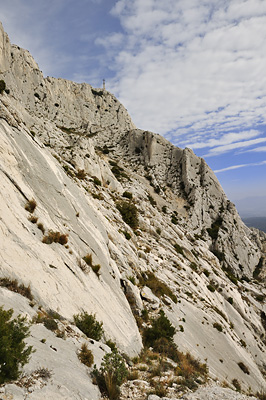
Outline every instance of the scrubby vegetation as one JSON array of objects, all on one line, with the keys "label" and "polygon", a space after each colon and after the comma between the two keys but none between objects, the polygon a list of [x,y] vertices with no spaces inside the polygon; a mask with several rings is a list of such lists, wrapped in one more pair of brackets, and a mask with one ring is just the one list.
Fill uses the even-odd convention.
[{"label": "scrubby vegetation", "polygon": [[99,273],[101,266],[99,264],[95,265],[93,264],[92,259],[92,254],[89,254],[89,253],[83,257],[83,259],[90,268],[91,266],[91,268],[95,274],[99,277]]},{"label": "scrubby vegetation", "polygon": [[83,343],[81,347],[79,354],[78,352],[78,357],[81,362],[88,367],[91,367],[94,361],[94,358],[92,353],[91,350],[89,350],[86,344],[87,343]]},{"label": "scrubby vegetation", "polygon": [[125,363],[122,356],[114,349],[111,353],[107,353],[104,357],[99,370],[95,366],[93,371],[93,375],[95,378],[101,392],[105,395],[107,395],[110,400],[116,400],[119,398],[120,390],[119,388],[124,381],[126,380],[128,373]]},{"label": "scrubby vegetation", "polygon": [[6,87],[6,84],[4,80],[0,80],[0,94],[1,94],[5,91]]},{"label": "scrubby vegetation", "polygon": [[42,240],[43,243],[47,244],[58,243],[62,245],[65,245],[68,241],[68,235],[66,234],[61,234],[60,232],[56,232],[51,230],[49,230],[48,235],[44,236]]},{"label": "scrubby vegetation", "polygon": [[28,201],[25,205],[25,210],[31,213],[33,213],[37,205],[37,203],[35,199],[32,199]]},{"label": "scrubby vegetation", "polygon": [[33,294],[32,296],[30,285],[27,286],[27,287],[23,284],[19,284],[17,280],[11,280],[8,278],[0,278],[0,286],[7,288],[9,290],[19,294],[27,298],[32,301],[33,299]]},{"label": "scrubby vegetation", "polygon": [[120,213],[125,223],[127,223],[133,230],[137,229],[139,223],[138,218],[138,212],[137,208],[133,202],[131,201],[122,200],[118,202],[117,201],[116,206]]},{"label": "scrubby vegetation", "polygon": [[6,311],[0,306],[0,384],[14,380],[18,378],[20,374],[20,368],[28,362],[30,355],[33,351],[32,346],[26,346],[25,340],[30,334],[29,326],[26,321],[26,318],[19,316],[16,318],[12,319],[13,312],[12,308]]},{"label": "scrubby vegetation", "polygon": [[177,303],[177,297],[167,285],[156,277],[152,272],[148,272],[144,275],[139,276],[139,284],[142,286],[148,286],[156,296],[160,298],[164,296],[165,295],[171,298],[174,303]]},{"label": "scrubby vegetation", "polygon": [[103,334],[103,325],[102,323],[97,321],[95,315],[89,314],[87,312],[83,312],[83,313],[75,315],[74,316],[74,322],[77,327],[88,337],[98,341],[100,340]]}]

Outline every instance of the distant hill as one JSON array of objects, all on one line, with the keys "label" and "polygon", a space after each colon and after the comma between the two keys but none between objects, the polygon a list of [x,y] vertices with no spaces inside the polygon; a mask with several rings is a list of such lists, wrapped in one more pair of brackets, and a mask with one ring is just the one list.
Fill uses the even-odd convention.
[{"label": "distant hill", "polygon": [[243,222],[249,227],[253,227],[265,232],[266,232],[266,217],[252,217],[248,218],[242,218]]}]

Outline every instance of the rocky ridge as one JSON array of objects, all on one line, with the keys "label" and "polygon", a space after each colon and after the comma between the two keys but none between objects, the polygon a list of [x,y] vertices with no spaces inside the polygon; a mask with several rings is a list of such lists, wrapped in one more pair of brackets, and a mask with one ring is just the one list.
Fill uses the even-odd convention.
[{"label": "rocky ridge", "polygon": [[[108,91],[60,79],[44,78],[36,63],[27,51],[11,44],[1,26],[0,33],[0,78],[5,81],[8,93],[4,92],[0,95],[1,210],[0,277],[16,280],[26,286],[30,285],[34,300],[30,301],[6,288],[0,288],[0,304],[33,318],[39,310],[54,310],[64,318],[62,329],[66,338],[65,342],[50,332],[41,324],[33,325],[30,341],[37,350],[24,370],[25,374],[30,374],[44,366],[52,370],[52,378],[43,383],[38,377],[28,389],[13,384],[0,388],[5,398],[54,398],[55,392],[64,399],[98,399],[100,392],[87,375],[88,369],[79,362],[76,354],[82,342],[86,340],[93,352],[97,366],[108,347],[104,344],[87,340],[73,324],[73,315],[83,310],[94,313],[103,324],[106,338],[115,341],[119,349],[130,357],[138,356],[143,346],[137,318],[145,308],[154,316],[161,307],[176,329],[175,341],[179,349],[207,362],[210,378],[233,387],[232,381],[237,380],[245,392],[265,390],[266,309],[265,304],[265,253],[266,235],[260,231],[248,229],[240,219],[233,204],[227,199],[217,179],[204,160],[199,158],[190,150],[177,148],[157,134],[137,129],[122,104]],[[131,192],[138,212],[138,227],[133,229],[124,221],[117,207],[119,202],[127,200]],[[43,232],[32,220],[33,214],[47,231],[58,231],[69,237],[66,245],[43,243]],[[139,399],[144,398],[152,388],[148,381],[134,396],[134,388],[139,385],[136,378],[122,390],[122,396]],[[148,277],[151,272],[171,290],[159,296],[151,290]],[[84,263],[83,258],[87,253],[92,255],[93,264],[100,265],[100,274],[96,274]],[[62,375],[62,368],[76,371],[75,384]],[[173,398],[181,397],[180,386],[177,382],[175,388],[165,393]],[[32,214],[25,209],[25,203],[34,198],[37,205]],[[246,373],[238,364],[247,366]],[[162,378],[161,387],[168,386]],[[206,398],[206,394],[198,394],[199,398]],[[219,325],[223,331],[214,328]]]}]

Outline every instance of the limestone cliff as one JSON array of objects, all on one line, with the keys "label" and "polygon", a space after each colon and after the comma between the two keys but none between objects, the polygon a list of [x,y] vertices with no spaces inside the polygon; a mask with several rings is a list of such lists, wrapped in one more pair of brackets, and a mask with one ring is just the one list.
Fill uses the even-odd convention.
[{"label": "limestone cliff", "polygon": [[[258,231],[251,231],[243,224],[234,206],[226,197],[216,177],[204,160],[199,158],[189,149],[179,149],[159,135],[137,129],[122,104],[108,91],[60,79],[44,77],[29,52],[9,43],[8,37],[0,24],[0,79],[5,81],[6,89],[0,96],[0,279],[16,280],[26,287],[30,285],[33,299],[30,303],[20,295],[0,286],[0,304],[33,318],[41,309],[44,313],[52,310],[63,316],[62,329],[66,337],[66,342],[52,334],[41,324],[33,325],[30,341],[37,350],[24,371],[29,374],[44,363],[53,370],[54,379],[44,385],[36,385],[30,394],[18,386],[8,385],[2,390],[6,397],[18,390],[20,398],[54,398],[54,392],[61,399],[96,399],[100,397],[99,391],[87,376],[86,367],[79,363],[76,353],[84,338],[73,325],[73,315],[83,311],[95,314],[98,320],[103,322],[105,338],[115,341],[120,351],[132,357],[140,353],[142,345],[138,318],[145,307],[153,316],[162,308],[176,329],[175,341],[182,352],[188,351],[201,360],[207,360],[210,376],[231,385],[233,379],[239,381],[243,390],[256,392],[265,388],[266,311],[265,306],[265,251],[266,235]],[[138,215],[138,224],[132,229],[121,216],[118,205],[125,200],[133,203]],[[159,282],[163,282],[171,291],[160,295],[149,292],[145,286],[151,271]],[[108,347],[102,343],[87,341],[98,365]],[[44,236],[56,231],[68,238],[66,243],[45,243]],[[24,206],[32,199],[36,200],[36,208],[30,213]],[[139,400],[149,392],[147,388],[135,396]],[[178,398],[178,387],[170,392],[172,398]],[[85,255],[91,255],[91,265],[87,265],[84,260]],[[124,394],[134,398],[128,386]],[[67,370],[68,378],[62,376],[62,368]],[[100,268],[98,273],[93,272],[93,265]],[[71,380],[71,369],[77,371]],[[246,372],[238,365],[246,365]],[[214,327],[222,326],[222,332]],[[40,341],[45,337],[47,344]]]}]

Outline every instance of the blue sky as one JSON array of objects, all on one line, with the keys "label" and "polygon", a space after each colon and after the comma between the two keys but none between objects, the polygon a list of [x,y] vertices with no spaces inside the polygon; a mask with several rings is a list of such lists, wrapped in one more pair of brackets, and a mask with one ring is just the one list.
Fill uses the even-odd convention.
[{"label": "blue sky", "polygon": [[203,157],[215,172],[229,198],[238,205],[238,201],[247,197],[260,197],[262,206],[266,201],[266,0],[45,0],[0,0],[0,19],[12,42],[30,50],[44,74],[88,83],[99,88],[105,77],[107,90],[115,94],[128,110],[137,127],[161,134],[177,146],[192,148],[197,155]]}]

